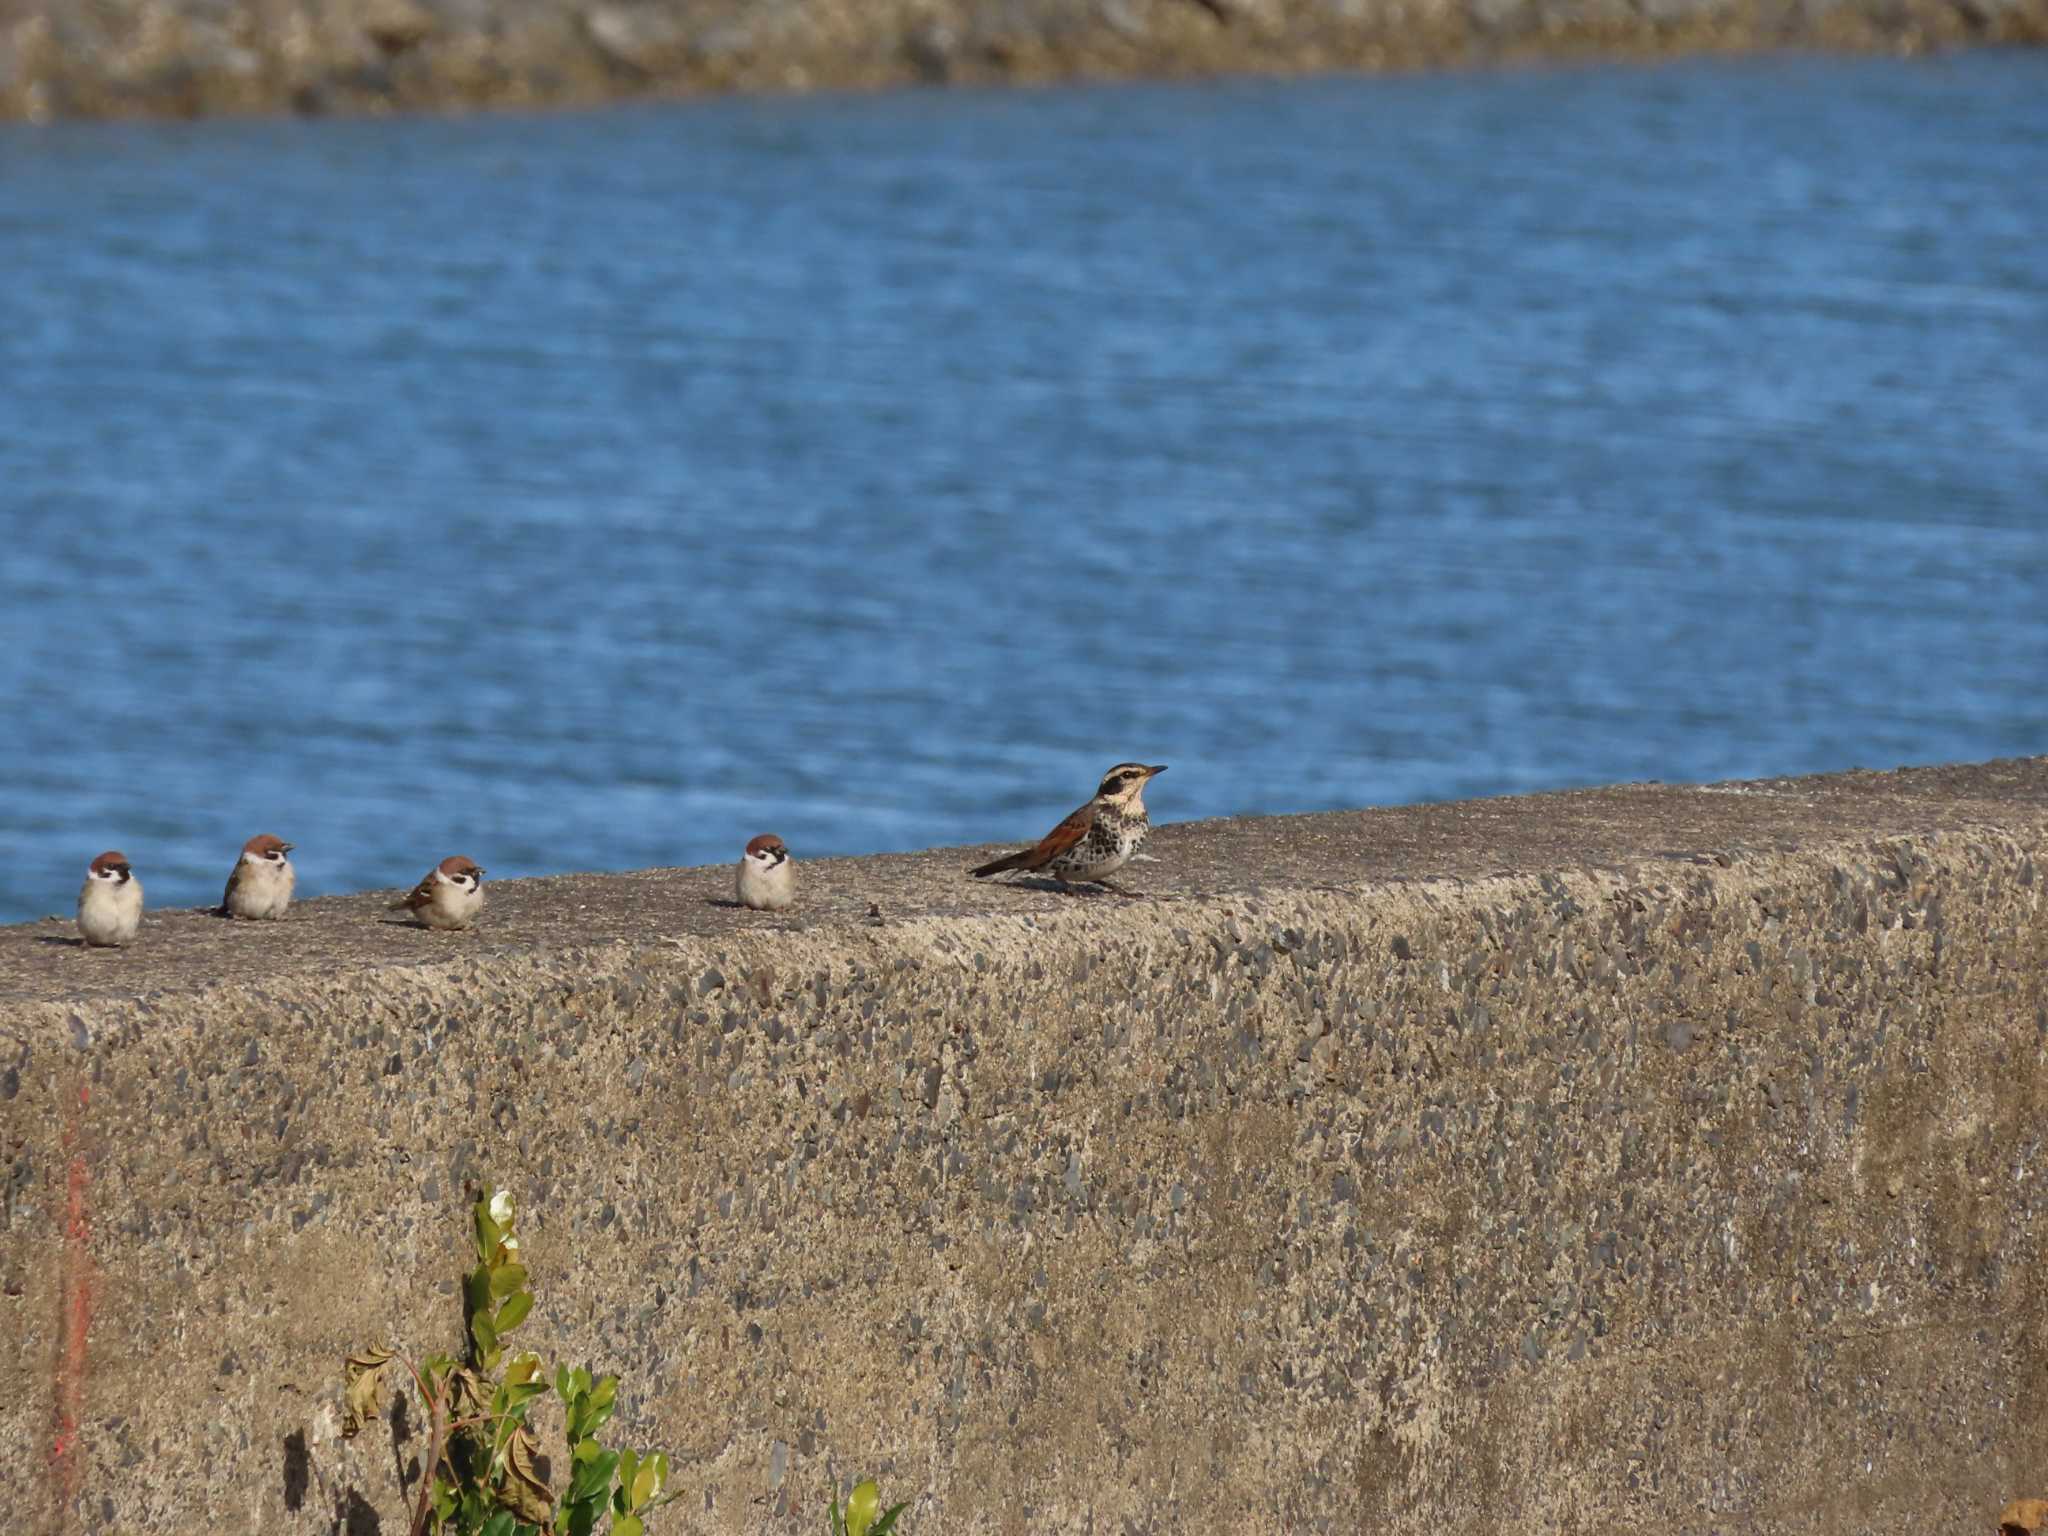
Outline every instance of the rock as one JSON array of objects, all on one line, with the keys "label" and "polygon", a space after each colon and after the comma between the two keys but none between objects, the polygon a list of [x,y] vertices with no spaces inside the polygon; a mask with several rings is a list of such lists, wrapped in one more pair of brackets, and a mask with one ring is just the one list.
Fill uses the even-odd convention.
[{"label": "rock", "polygon": [[415,47],[438,29],[435,17],[414,0],[368,0],[362,11],[362,31],[386,57],[394,57]]},{"label": "rock", "polygon": [[582,12],[583,27],[598,51],[613,65],[644,75],[653,75],[681,61],[688,51],[688,38],[680,21],[672,12],[651,5],[597,4]]}]

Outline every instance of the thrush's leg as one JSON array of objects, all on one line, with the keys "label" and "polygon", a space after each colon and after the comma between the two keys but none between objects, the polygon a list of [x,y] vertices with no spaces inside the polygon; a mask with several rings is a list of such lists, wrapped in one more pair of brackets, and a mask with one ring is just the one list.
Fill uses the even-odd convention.
[{"label": "thrush's leg", "polygon": [[1100,878],[1093,882],[1107,890],[1128,899],[1140,899],[1144,893],[1137,892],[1120,885],[1106,878]]}]

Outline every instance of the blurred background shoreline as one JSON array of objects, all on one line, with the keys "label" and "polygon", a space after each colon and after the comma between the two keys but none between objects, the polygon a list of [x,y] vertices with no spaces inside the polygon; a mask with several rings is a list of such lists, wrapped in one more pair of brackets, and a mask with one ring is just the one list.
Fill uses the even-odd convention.
[{"label": "blurred background shoreline", "polygon": [[1394,73],[1436,68],[1797,50],[1903,54],[2048,41],[2048,0],[508,0],[0,0],[0,121],[551,108],[727,93],[1338,73]]}]

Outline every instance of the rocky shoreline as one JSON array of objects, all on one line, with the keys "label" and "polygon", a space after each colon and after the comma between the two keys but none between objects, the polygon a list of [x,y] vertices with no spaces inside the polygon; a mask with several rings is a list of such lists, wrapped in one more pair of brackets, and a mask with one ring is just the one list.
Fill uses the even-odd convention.
[{"label": "rocky shoreline", "polygon": [[552,107],[718,92],[1345,71],[1368,72],[1589,57],[1637,58],[1782,49],[1917,52],[1964,46],[2048,42],[2048,0],[0,0],[0,120]]}]

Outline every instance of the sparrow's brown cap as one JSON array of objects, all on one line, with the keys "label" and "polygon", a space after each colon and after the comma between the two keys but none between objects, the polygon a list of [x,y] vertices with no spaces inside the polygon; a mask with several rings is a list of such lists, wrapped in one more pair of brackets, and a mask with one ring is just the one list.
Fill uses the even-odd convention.
[{"label": "sparrow's brown cap", "polygon": [[745,854],[749,856],[777,851],[788,853],[781,837],[771,833],[764,833],[755,837],[746,845]]},{"label": "sparrow's brown cap", "polygon": [[114,850],[101,853],[93,860],[90,868],[93,873],[129,873],[131,866],[124,853]]},{"label": "sparrow's brown cap", "polygon": [[242,853],[261,856],[272,851],[288,854],[296,845],[284,841],[271,834],[260,834],[250,838],[243,846]]},{"label": "sparrow's brown cap", "polygon": [[464,875],[480,878],[485,874],[485,870],[465,856],[450,856],[441,860],[437,867],[440,873],[451,878]]}]

